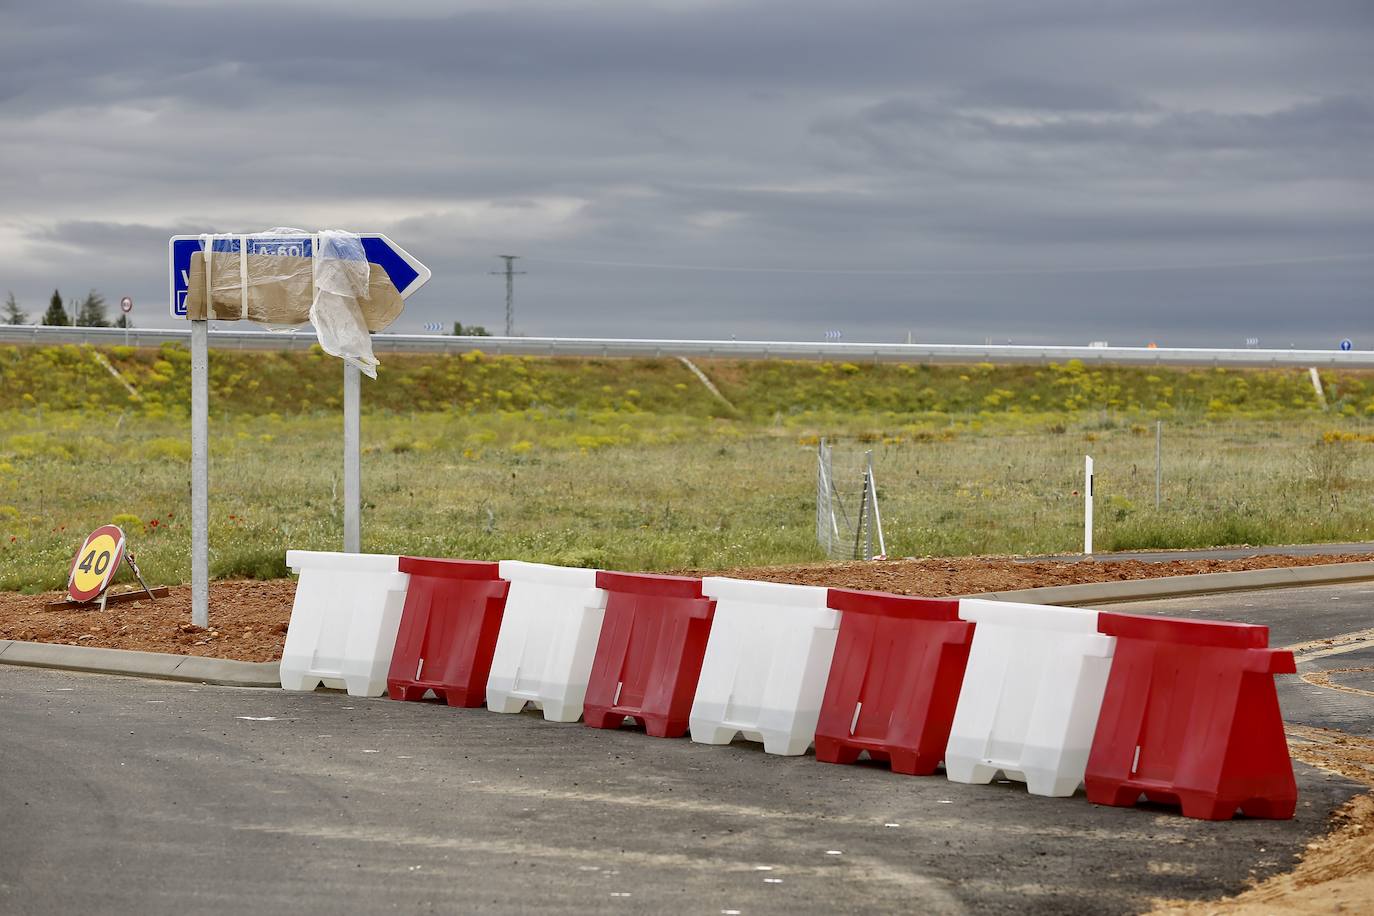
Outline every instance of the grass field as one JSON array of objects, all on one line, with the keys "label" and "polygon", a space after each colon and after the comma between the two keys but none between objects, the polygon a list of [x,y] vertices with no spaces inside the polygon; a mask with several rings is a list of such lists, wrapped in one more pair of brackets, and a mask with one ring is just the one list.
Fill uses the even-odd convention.
[{"label": "grass field", "polygon": [[[872,448],[890,556],[1061,552],[1081,549],[1082,456],[1096,458],[1098,550],[1374,538],[1374,378],[1353,373],[1324,376],[1331,407],[1322,412],[1303,371],[1224,372],[1052,367],[919,367],[775,362],[702,364],[735,407],[717,402],[678,362],[469,357],[385,357],[380,380],[364,387],[364,550],[481,558],[507,557],[628,569],[715,568],[819,559],[814,533],[815,441],[821,434],[836,439],[836,470]],[[33,589],[63,585],[71,555],[87,530],[113,519],[125,526],[142,567],[161,583],[189,579],[188,366],[184,351],[170,346],[157,351],[114,348],[102,354],[138,393],[135,400],[87,347],[0,348],[0,589]],[[341,540],[340,363],[319,353],[214,353],[212,357],[211,540],[214,575],[281,576],[285,547],[336,549]],[[1163,506],[1154,507],[1154,420],[1165,421]]]}]

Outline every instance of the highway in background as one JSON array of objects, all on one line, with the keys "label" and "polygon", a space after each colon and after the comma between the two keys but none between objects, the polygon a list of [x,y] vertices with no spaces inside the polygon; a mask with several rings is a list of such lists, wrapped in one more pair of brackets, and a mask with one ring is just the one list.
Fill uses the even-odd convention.
[{"label": "highway in background", "polygon": [[[479,350],[492,355],[595,357],[665,357],[850,361],[854,362],[1044,364],[1079,360],[1087,364],[1155,366],[1374,368],[1374,351],[1118,347],[771,341],[516,337],[458,337],[439,334],[379,334],[373,336],[374,352],[461,353]],[[112,347],[125,344],[126,330],[107,328],[28,326],[0,326],[0,344],[87,344]],[[316,344],[315,333],[308,328],[285,332],[239,330],[236,322],[210,330],[209,341],[212,349],[273,350],[307,349]],[[130,346],[153,347],[169,342],[189,343],[190,333],[188,329],[130,329],[126,340]]]}]

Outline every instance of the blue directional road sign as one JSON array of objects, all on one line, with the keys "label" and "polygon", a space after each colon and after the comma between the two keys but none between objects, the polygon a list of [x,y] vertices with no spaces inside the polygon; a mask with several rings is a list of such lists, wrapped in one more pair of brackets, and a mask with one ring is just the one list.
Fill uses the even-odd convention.
[{"label": "blue directional road sign", "polygon": [[[378,233],[358,233],[369,262],[376,264],[384,270],[403,299],[407,298],[424,284],[431,276],[430,270],[385,235]],[[186,318],[186,299],[192,255],[203,248],[201,236],[173,236],[169,241],[169,271],[170,313],[173,318]],[[250,253],[305,257],[313,257],[316,237],[303,235],[274,237],[250,234],[247,239]],[[215,253],[223,252],[237,255],[240,250],[239,239],[221,236],[215,239]]]},{"label": "blue directional road sign", "polygon": [[1350,351],[1353,347],[1353,343],[1350,339],[1346,338],[1340,342],[1340,349],[1343,351]]},{"label": "blue directional road sign", "polygon": [[439,322],[427,322],[424,326],[425,330],[433,332],[441,331],[443,327]]}]

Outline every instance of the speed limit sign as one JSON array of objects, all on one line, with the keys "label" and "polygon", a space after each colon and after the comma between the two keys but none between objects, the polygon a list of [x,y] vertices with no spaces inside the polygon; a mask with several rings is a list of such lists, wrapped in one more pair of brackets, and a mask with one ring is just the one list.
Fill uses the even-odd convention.
[{"label": "speed limit sign", "polygon": [[133,308],[133,301],[131,297],[125,296],[120,301],[121,311],[126,314],[130,313]]},{"label": "speed limit sign", "polygon": [[68,585],[68,594],[72,601],[82,603],[91,601],[101,595],[109,585],[124,556],[125,546],[125,535],[120,527],[113,525],[104,525],[88,535],[74,559]]}]

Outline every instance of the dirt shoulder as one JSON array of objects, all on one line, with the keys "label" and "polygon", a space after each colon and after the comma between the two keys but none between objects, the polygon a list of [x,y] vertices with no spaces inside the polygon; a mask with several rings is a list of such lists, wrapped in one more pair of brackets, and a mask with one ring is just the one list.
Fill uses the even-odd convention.
[{"label": "dirt shoulder", "polygon": [[211,630],[201,629],[191,625],[191,590],[189,586],[172,587],[169,597],[111,605],[107,610],[49,610],[45,605],[65,599],[65,594],[50,592],[33,595],[0,592],[0,639],[5,639],[137,650],[262,662],[280,659],[295,592],[295,580],[284,579],[267,581],[247,580],[218,581],[211,584]]},{"label": "dirt shoulder", "polygon": [[[173,587],[168,598],[112,605],[108,610],[50,610],[45,606],[66,597],[56,592],[33,595],[0,592],[0,639],[7,639],[138,650],[267,662],[280,657],[295,591],[295,580],[221,580],[211,584],[211,630],[191,626],[190,586]],[[877,590],[934,597],[1024,588],[1369,560],[1369,555],[1306,556],[1273,555],[1233,560],[1182,560],[1153,563],[1137,561],[1024,562],[1009,558],[943,558],[732,569],[723,574],[780,582]]]},{"label": "dirt shoulder", "polygon": [[[1160,901],[1150,916],[1266,916],[1277,913],[1292,914],[1367,913],[1374,898],[1374,793],[1366,793],[1351,800],[1333,814],[1330,833],[1309,843],[1294,870],[1273,876],[1237,895],[1217,901]],[[1374,787],[1374,741],[1328,729],[1288,725],[1289,748],[1294,758]]]}]

